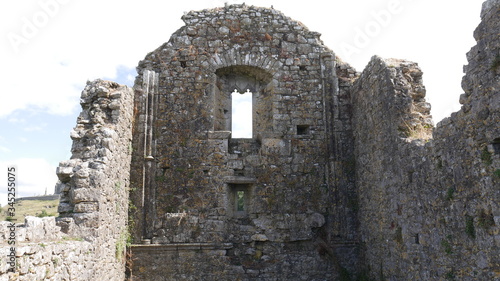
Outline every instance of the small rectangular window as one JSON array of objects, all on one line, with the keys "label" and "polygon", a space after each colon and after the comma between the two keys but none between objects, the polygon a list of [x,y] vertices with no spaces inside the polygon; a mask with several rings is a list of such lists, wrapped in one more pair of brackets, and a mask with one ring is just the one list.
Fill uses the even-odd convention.
[{"label": "small rectangular window", "polygon": [[240,212],[246,211],[245,210],[245,193],[242,189],[241,191],[237,191],[236,194],[237,198],[236,199],[236,210]]},{"label": "small rectangular window", "polygon": [[494,152],[495,155],[499,155],[500,153],[500,138],[496,138],[492,143],[493,148]]},{"label": "small rectangular window", "polygon": [[251,210],[251,184],[228,184],[228,194],[229,202],[228,210],[229,214],[231,214],[235,217],[246,217]]},{"label": "small rectangular window", "polygon": [[310,134],[309,130],[309,126],[307,125],[297,125],[297,135],[308,135]]}]

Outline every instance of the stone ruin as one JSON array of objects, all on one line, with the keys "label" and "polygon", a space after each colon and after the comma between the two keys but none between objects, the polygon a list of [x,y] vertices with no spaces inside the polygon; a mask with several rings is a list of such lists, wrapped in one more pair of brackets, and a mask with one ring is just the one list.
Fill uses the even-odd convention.
[{"label": "stone ruin", "polygon": [[[206,280],[500,280],[500,129],[499,124],[500,90],[500,0],[488,0],[483,5],[481,23],[474,33],[477,44],[468,54],[463,81],[462,109],[434,127],[422,80],[422,72],[416,63],[374,56],[362,73],[357,72],[323,44],[318,33],[272,9],[241,5],[191,12],[183,16],[185,24],[164,44],[149,54],[139,64],[134,89],[103,80],[89,81],[82,94],[82,112],[72,133],[72,158],[59,164],[57,189],[62,194],[56,230],[53,220],[46,219],[38,225],[51,225],[42,232],[35,227],[27,228],[18,246],[18,272],[6,274],[6,263],[0,263],[0,280]],[[237,119],[233,95],[249,95],[247,138],[233,136]],[[42,242],[29,233],[34,231],[48,237]]]}]

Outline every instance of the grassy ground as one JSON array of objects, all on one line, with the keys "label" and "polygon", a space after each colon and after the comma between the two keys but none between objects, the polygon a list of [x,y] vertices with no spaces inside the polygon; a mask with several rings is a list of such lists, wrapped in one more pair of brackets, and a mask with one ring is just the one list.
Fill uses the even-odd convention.
[{"label": "grassy ground", "polygon": [[[58,216],[57,209],[59,204],[59,200],[57,199],[55,200],[20,200],[16,202],[15,207],[15,216],[12,218],[15,220],[17,219],[16,223],[20,223],[24,222],[24,216],[37,216],[41,217],[46,216]],[[7,210],[9,206],[3,206],[0,211],[0,221],[9,220]]]}]

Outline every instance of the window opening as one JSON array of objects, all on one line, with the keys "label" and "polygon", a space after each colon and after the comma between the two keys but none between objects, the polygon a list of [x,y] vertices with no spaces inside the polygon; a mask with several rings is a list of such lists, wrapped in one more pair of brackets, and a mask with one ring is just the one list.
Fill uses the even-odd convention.
[{"label": "window opening", "polygon": [[236,210],[240,212],[246,211],[245,210],[245,192],[243,191],[237,191],[236,194],[237,199],[236,197],[237,206]]},{"label": "window opening", "polygon": [[232,138],[253,138],[253,128],[252,121],[253,123],[252,112],[253,108],[252,101],[252,93],[248,88],[245,93],[241,94],[235,89],[231,96],[232,113],[231,116],[231,124]]},{"label": "window opening", "polygon": [[237,218],[247,217],[250,211],[251,213],[252,205],[251,199],[252,195],[252,190],[250,184],[228,184],[228,197],[229,201],[228,208],[228,213]]},{"label": "window opening", "polygon": [[309,126],[307,125],[297,125],[297,135],[309,135]]},{"label": "window opening", "polygon": [[493,148],[495,156],[496,155],[500,155],[500,138],[496,138],[492,143]]}]

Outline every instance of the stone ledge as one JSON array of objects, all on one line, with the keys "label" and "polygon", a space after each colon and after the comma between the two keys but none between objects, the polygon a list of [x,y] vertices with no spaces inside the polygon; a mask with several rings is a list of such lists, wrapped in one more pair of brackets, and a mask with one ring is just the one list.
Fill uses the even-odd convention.
[{"label": "stone ledge", "polygon": [[230,137],[232,132],[230,131],[208,131],[208,138],[211,139],[229,139]]},{"label": "stone ledge", "polygon": [[208,250],[225,250],[233,248],[233,243],[224,243],[220,244],[212,243],[179,243],[177,244],[149,244],[145,245],[141,244],[134,244],[129,247],[134,251],[140,250],[147,251],[185,251]]},{"label": "stone ledge", "polygon": [[256,178],[252,178],[240,176],[227,176],[223,178],[226,183],[239,184],[243,184],[256,183],[257,181],[257,179]]}]

